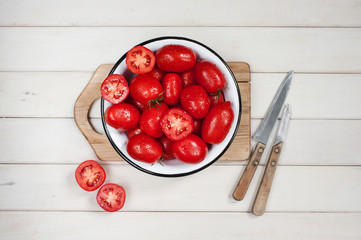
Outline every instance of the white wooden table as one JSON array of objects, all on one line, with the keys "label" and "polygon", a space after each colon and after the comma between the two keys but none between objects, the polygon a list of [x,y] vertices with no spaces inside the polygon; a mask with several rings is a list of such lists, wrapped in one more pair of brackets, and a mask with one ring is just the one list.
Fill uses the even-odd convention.
[{"label": "white wooden table", "polygon": [[[215,1],[144,1],[95,0],[67,1],[18,1],[0,0],[0,229],[0,239],[94,239],[98,238],[139,239],[361,239],[361,0],[294,1],[283,0]],[[246,162],[218,162],[201,172],[187,177],[171,179],[151,176],[137,170],[124,162],[102,163],[108,175],[107,181],[123,185],[127,192],[126,204],[120,212],[112,213],[102,212],[95,200],[96,192],[88,193],[79,188],[74,179],[74,172],[79,162],[96,157],[73,121],[73,104],[99,64],[116,62],[120,56],[134,45],[147,39],[166,35],[183,36],[198,40],[211,47],[228,61],[247,61],[252,69],[252,131],[256,129],[285,73],[293,68],[296,72],[287,102],[292,105],[293,113],[288,136],[276,175],[265,214],[259,218],[249,213],[264,167],[259,168],[245,200],[238,202],[232,199],[232,192],[245,166]],[[98,101],[89,114],[96,129],[102,131]]]}]

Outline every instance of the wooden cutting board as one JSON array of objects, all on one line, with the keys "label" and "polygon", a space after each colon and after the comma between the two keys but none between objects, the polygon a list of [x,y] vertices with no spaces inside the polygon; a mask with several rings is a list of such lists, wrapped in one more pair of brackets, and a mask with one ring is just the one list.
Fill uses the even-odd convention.
[{"label": "wooden cutting board", "polygon": [[[93,102],[101,97],[100,88],[102,81],[106,78],[113,66],[113,64],[102,64],[97,69],[87,85],[80,95],[75,103],[74,110],[74,119],[78,127],[89,143],[98,158],[103,161],[121,161],[123,160],[119,154],[113,148],[105,134],[101,134],[95,131],[89,122],[88,113]],[[248,64],[244,62],[228,62],[228,64],[232,70],[238,82],[241,95],[242,105],[242,112],[240,126],[237,135],[232,144],[223,156],[217,161],[242,161],[247,160],[250,154],[250,106],[251,101],[250,96],[250,69]]]}]

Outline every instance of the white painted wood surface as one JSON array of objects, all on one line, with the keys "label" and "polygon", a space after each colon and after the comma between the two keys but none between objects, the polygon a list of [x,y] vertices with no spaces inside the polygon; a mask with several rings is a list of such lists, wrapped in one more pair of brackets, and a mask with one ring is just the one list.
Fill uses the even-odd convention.
[{"label": "white painted wood surface", "polygon": [[[265,0],[229,1],[221,5],[216,1],[143,1],[44,1],[0,1],[0,239],[68,239],[91,238],[158,239],[361,239],[361,146],[361,4],[360,0],[294,1],[278,0],[270,2]],[[127,200],[123,210],[116,213],[106,213],[99,208],[95,200],[96,192],[86,193],[75,184],[74,172],[79,162],[96,157],[73,121],[73,104],[98,65],[104,63],[113,63],[125,52],[137,43],[156,36],[175,35],[193,38],[211,47],[227,61],[247,61],[252,69],[252,133],[256,129],[285,73],[292,68],[297,72],[287,101],[292,105],[293,111],[290,127],[265,214],[261,217],[252,216],[250,210],[264,167],[258,169],[250,190],[244,201],[236,202],[230,196],[245,166],[245,162],[218,162],[203,171],[188,177],[168,179],[147,175],[122,162],[102,163],[108,174],[107,182],[122,184],[127,192]],[[95,129],[102,133],[98,101],[90,113]]]}]

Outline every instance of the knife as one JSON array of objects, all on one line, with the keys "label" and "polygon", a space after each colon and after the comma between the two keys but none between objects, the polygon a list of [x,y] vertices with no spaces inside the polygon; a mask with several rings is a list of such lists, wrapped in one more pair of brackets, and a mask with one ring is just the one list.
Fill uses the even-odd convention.
[{"label": "knife", "polygon": [[264,212],[267,204],[268,198],[273,180],[275,174],[276,168],[281,152],[283,144],[284,139],[286,138],[286,134],[288,126],[289,119],[291,114],[291,110],[289,105],[286,105],[283,114],[281,122],[279,125],[276,137],[273,143],[272,149],[269,158],[263,177],[256,196],[252,210],[253,213],[258,216],[262,215]]},{"label": "knife", "polygon": [[290,86],[294,73],[293,69],[292,71],[288,72],[278,89],[268,109],[264,118],[253,136],[254,139],[258,141],[255,148],[245,169],[233,194],[234,199],[239,200],[243,199],[247,191],[251,181],[258,166],[266,145],[275,124],[283,105],[289,90]]}]

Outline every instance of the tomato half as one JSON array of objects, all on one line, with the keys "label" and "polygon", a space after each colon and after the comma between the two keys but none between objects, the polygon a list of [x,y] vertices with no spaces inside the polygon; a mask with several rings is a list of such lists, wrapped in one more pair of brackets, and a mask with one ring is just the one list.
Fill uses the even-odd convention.
[{"label": "tomato half", "polygon": [[163,148],[163,152],[162,156],[163,160],[168,160],[175,159],[175,157],[172,151],[172,147],[173,141],[170,139],[165,135],[162,136],[162,137],[157,140],[161,143],[161,144]]},{"label": "tomato half", "polygon": [[153,68],[155,64],[155,57],[153,52],[147,48],[143,46],[137,46],[128,51],[128,52],[126,56],[126,64],[129,70],[132,72],[136,74],[142,74],[150,72]]},{"label": "tomato half", "polygon": [[174,105],[178,103],[180,99],[180,95],[182,90],[182,81],[179,75],[175,73],[169,73],[165,75],[163,80],[162,83],[164,91],[163,97],[164,97],[163,101],[169,105]]},{"label": "tomato half", "polygon": [[172,108],[166,113],[161,121],[161,123],[162,129],[166,136],[172,140],[178,140],[183,138],[187,136],[192,133],[193,129],[193,120],[191,116],[186,112],[183,110],[179,108]]},{"label": "tomato half", "polygon": [[148,163],[153,163],[157,161],[161,158],[163,151],[161,144],[158,141],[151,137],[147,135],[143,134],[139,135],[137,135],[128,140],[127,147],[127,151],[130,156],[136,160]]},{"label": "tomato half", "polygon": [[117,74],[112,74],[107,77],[103,82],[101,86],[101,94],[104,99],[109,102],[113,104],[118,104],[122,102],[126,99],[129,94],[129,88],[128,83],[125,78],[121,75]]},{"label": "tomato half", "polygon": [[196,62],[196,57],[195,52],[191,49],[187,47],[180,45],[166,45],[156,51],[156,63],[159,68],[164,71],[169,72],[173,72],[178,73],[183,72],[192,68],[193,68]]},{"label": "tomato half", "polygon": [[138,123],[140,118],[140,113],[138,109],[132,105],[127,103],[121,103],[119,104],[113,105],[107,108],[104,115],[105,122],[112,127],[118,129],[122,131],[126,131],[132,129],[137,126]]},{"label": "tomato half", "polygon": [[205,118],[204,118],[202,126],[201,135],[203,139],[206,143],[214,144],[218,144],[222,142],[228,133],[231,127],[234,118],[234,114],[231,105],[229,101],[222,103],[220,103],[211,108],[209,112]]},{"label": "tomato half", "polygon": [[157,103],[156,107],[150,107],[145,110],[142,114],[140,118],[139,124],[142,131],[148,135],[155,138],[162,137],[163,133],[161,125],[161,121],[163,117],[168,110],[169,109],[166,103],[159,103],[159,106]]},{"label": "tomato half", "polygon": [[157,98],[157,97],[161,97],[163,90],[162,84],[156,79],[150,76],[145,74],[141,74],[132,79],[130,83],[130,93],[133,99],[143,104],[143,105],[147,105],[150,100],[153,100]]},{"label": "tomato half", "polygon": [[206,156],[208,152],[208,149],[206,143],[199,137],[193,134],[190,134],[190,135],[180,140],[176,141],[174,141],[172,147],[172,151],[174,154],[174,156],[182,162],[194,164],[203,161]]},{"label": "tomato half", "polygon": [[204,88],[198,85],[193,85],[189,87],[182,90],[181,95],[181,104],[184,110],[188,112],[194,119],[200,119],[205,117],[209,110],[210,106],[210,100],[207,93],[204,89]]},{"label": "tomato half", "polygon": [[203,86],[208,93],[216,93],[223,90],[226,86],[226,80],[223,73],[221,71],[216,65],[206,60],[202,60],[196,64],[194,71],[196,81],[202,86]]},{"label": "tomato half", "polygon": [[124,206],[126,195],[125,191],[123,187],[116,184],[110,183],[106,184],[100,188],[97,194],[96,199],[100,207],[109,212],[114,212],[119,210]]},{"label": "tomato half", "polygon": [[103,168],[100,164],[93,160],[87,160],[80,164],[77,168],[75,172],[75,177],[77,182],[81,188],[87,191],[93,191],[99,188],[104,182],[106,178],[106,174]]}]

